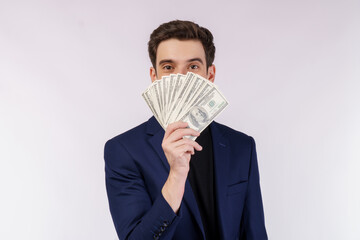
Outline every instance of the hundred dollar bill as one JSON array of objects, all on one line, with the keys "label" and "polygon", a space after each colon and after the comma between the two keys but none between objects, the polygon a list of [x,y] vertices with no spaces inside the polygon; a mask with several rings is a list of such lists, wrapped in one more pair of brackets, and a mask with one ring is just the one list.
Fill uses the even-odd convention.
[{"label": "hundred dollar bill", "polygon": [[[188,123],[189,127],[201,133],[213,120],[218,114],[224,110],[228,103],[224,96],[220,92],[217,88],[212,88],[208,93],[183,116],[180,120]],[[197,138],[193,136],[186,136],[191,139],[194,140]]]},{"label": "hundred dollar bill", "polygon": [[194,75],[194,76],[189,84],[189,85],[185,91],[184,96],[180,102],[179,103],[176,109],[173,114],[174,114],[175,119],[179,119],[179,115],[181,115],[187,107],[190,101],[197,91],[199,86],[203,80],[199,77]]},{"label": "hundred dollar bill", "polygon": [[206,85],[212,82],[210,82],[210,81],[197,75],[194,79],[195,79],[192,84],[192,85],[188,90],[187,94],[184,95],[187,97],[184,97],[183,101],[180,105],[179,110],[177,114],[176,119],[181,119],[181,118],[184,114],[188,112],[188,111],[192,106],[198,97],[203,94],[202,88]]},{"label": "hundred dollar bill", "polygon": [[200,90],[199,88],[196,94],[188,105],[186,109],[185,107],[181,115],[179,115],[179,119],[181,119],[190,109],[191,108],[199,102],[210,90],[214,87],[210,81],[206,80],[206,82],[203,82],[203,86],[201,86]]},{"label": "hundred dollar bill", "polygon": [[190,71],[186,75],[178,74],[172,74],[169,76],[165,76],[158,80],[156,80],[144,91],[142,95],[147,104],[162,128],[166,130],[166,128],[169,124],[180,120],[188,122],[190,127],[200,132],[213,121],[213,119],[229,104],[215,85],[207,79]]},{"label": "hundred dollar bill", "polygon": [[149,89],[142,94],[142,95],[152,112],[153,112],[154,116],[163,128],[164,128],[164,126],[159,116],[158,110],[159,111],[156,107],[153,100],[150,95],[150,89]]},{"label": "hundred dollar bill", "polygon": [[173,89],[171,94],[170,103],[168,109],[168,115],[166,120],[164,124],[166,129],[169,122],[172,117],[173,109],[174,109],[174,105],[177,104],[178,101],[177,101],[180,97],[180,93],[182,92],[183,82],[185,81],[186,75],[179,74],[178,73],[174,79]]},{"label": "hundred dollar bill", "polygon": [[178,97],[175,98],[175,102],[171,110],[171,115],[169,119],[169,123],[175,122],[179,112],[179,108],[181,107],[183,102],[185,98],[189,88],[192,84],[193,79],[194,81],[195,74],[188,72],[188,73],[185,78],[179,91],[179,93]]},{"label": "hundred dollar bill", "polygon": [[168,86],[167,103],[165,111],[166,109],[166,115],[164,120],[166,121],[168,117],[169,113],[170,115],[169,107],[171,104],[171,98],[174,87],[175,80],[174,80],[176,76],[176,74],[171,74],[168,81]]},{"label": "hundred dollar bill", "polygon": [[167,113],[168,113],[167,108],[167,103],[168,105],[167,98],[168,93],[169,95],[168,90],[169,90],[168,87],[168,81],[170,78],[169,76],[165,76],[164,78],[163,76],[161,83],[162,81],[162,94],[163,110],[163,121],[165,121]]}]

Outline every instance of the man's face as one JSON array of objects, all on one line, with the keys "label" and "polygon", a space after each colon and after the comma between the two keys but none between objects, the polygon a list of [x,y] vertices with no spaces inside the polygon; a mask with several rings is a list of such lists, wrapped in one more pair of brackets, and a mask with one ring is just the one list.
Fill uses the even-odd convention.
[{"label": "man's face", "polygon": [[208,79],[213,83],[215,76],[215,66],[213,65],[207,69],[206,64],[205,52],[201,42],[198,40],[180,40],[172,38],[161,42],[158,47],[157,51],[156,60],[156,70],[151,66],[150,71],[151,80],[154,81],[157,79],[161,79],[162,77],[167,75],[180,73],[185,74],[188,72],[193,72],[203,77]]}]

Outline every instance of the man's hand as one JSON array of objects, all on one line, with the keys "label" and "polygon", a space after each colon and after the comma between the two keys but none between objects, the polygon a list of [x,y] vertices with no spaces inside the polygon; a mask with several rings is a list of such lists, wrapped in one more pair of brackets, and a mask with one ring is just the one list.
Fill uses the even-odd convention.
[{"label": "man's hand", "polygon": [[199,132],[196,131],[190,128],[187,128],[188,124],[184,122],[176,122],[169,125],[166,130],[162,144],[163,149],[168,162],[170,166],[170,172],[168,178],[163,187],[162,192],[165,199],[176,213],[180,206],[184,192],[185,184],[188,173],[190,167],[189,164],[191,157],[195,152],[195,150],[200,151],[202,150],[202,147],[196,142],[190,139],[183,137],[191,135],[194,136],[200,136]]}]

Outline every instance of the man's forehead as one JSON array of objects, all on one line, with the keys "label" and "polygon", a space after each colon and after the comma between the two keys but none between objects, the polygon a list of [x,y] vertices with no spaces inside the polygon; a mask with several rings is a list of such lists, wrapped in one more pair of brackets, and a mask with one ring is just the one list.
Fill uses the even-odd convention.
[{"label": "man's forehead", "polygon": [[205,61],[205,52],[202,43],[198,40],[185,40],[171,39],[163,41],[159,44],[157,51],[157,62],[160,63],[160,61],[169,60],[177,62],[202,59],[200,60]]}]

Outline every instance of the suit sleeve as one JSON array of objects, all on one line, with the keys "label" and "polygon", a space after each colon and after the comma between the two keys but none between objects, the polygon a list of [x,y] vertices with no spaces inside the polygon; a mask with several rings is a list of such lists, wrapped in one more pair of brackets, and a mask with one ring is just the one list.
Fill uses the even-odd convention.
[{"label": "suit sleeve", "polygon": [[142,177],[131,155],[119,141],[112,139],[107,142],[105,146],[104,156],[105,162],[105,168],[106,186],[110,209],[113,220],[119,239],[171,239],[174,233],[177,224],[181,216],[181,206],[179,211],[179,215],[175,214],[160,192],[156,200],[152,201],[148,193]]},{"label": "suit sleeve", "polygon": [[268,239],[265,227],[265,224],[263,208],[261,193],[259,179],[259,173],[255,142],[253,138],[251,138],[251,152],[249,173],[247,193],[246,196],[242,221],[243,228],[241,234],[241,239],[246,240],[266,240]]}]

